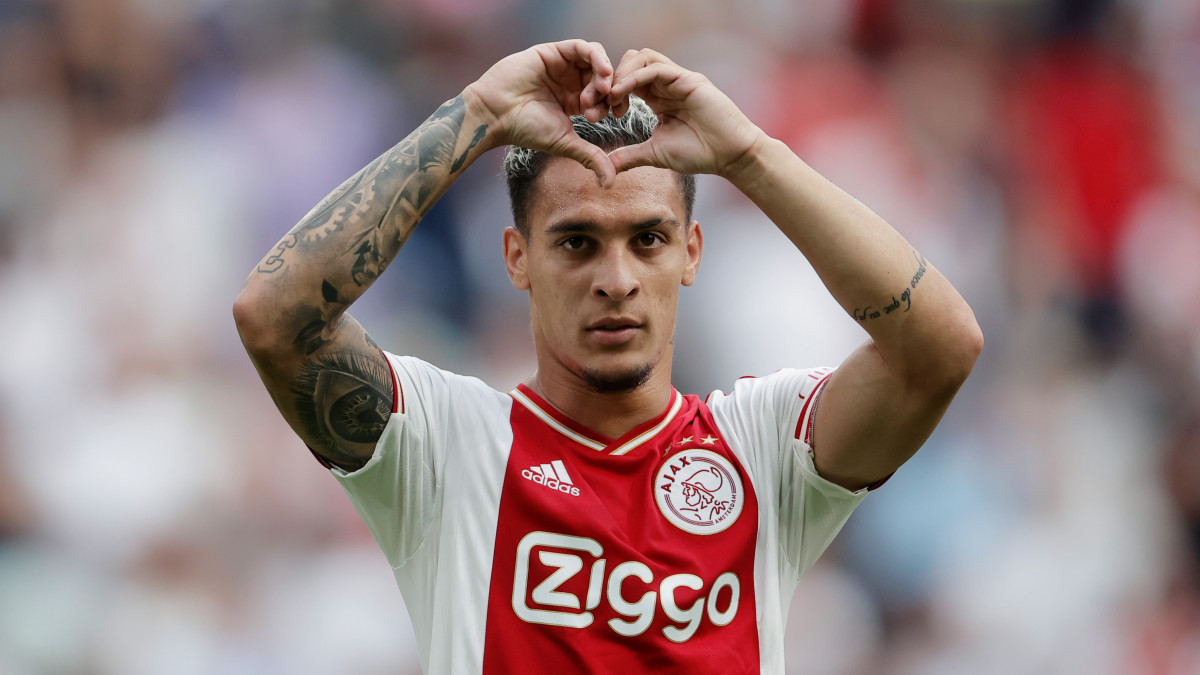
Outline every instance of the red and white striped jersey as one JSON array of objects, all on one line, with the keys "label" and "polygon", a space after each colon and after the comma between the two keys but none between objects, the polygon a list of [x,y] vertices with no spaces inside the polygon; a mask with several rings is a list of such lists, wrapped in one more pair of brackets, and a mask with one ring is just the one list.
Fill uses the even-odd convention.
[{"label": "red and white striped jersey", "polygon": [[389,560],[413,621],[425,674],[471,675],[518,672],[639,673],[783,673],[783,629],[795,584],[827,547],[866,492],[851,492],[819,477],[812,463],[810,427],[814,402],[832,370],[784,370],[763,378],[741,378],[730,395],[714,391],[705,401],[673,391],[666,411],[617,439],[605,438],[567,419],[523,385],[506,394],[474,379],[445,372],[415,358],[388,355],[396,385],[396,407],[369,463],[354,473],[333,470]]}]

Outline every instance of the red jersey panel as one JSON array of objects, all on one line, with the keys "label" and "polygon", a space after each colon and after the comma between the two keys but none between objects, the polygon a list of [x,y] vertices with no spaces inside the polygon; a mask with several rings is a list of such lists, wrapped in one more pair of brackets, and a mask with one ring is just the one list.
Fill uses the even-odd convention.
[{"label": "red jersey panel", "polygon": [[537,671],[618,674],[642,672],[686,673],[711,672],[716,663],[723,674],[760,673],[753,568],[758,508],[750,478],[726,445],[703,401],[674,392],[668,410],[616,440],[605,439],[570,422],[523,385],[514,392],[511,422],[513,438],[500,504],[487,616],[483,670],[487,674]]}]

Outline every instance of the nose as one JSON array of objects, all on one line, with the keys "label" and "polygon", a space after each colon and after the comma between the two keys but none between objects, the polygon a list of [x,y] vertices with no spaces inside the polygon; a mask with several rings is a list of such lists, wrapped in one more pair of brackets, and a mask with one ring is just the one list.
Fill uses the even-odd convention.
[{"label": "nose", "polygon": [[635,263],[631,258],[631,254],[620,247],[613,247],[597,261],[598,267],[593,284],[593,292],[599,296],[618,301],[628,299],[636,295],[640,286],[636,272]]}]

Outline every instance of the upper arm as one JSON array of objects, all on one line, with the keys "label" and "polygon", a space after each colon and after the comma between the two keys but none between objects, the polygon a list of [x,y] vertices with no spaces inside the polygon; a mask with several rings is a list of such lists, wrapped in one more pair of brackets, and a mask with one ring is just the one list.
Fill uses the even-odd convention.
[{"label": "upper arm", "polygon": [[393,410],[395,390],[391,369],[382,352],[358,322],[348,315],[342,315],[333,322],[324,322],[318,319],[308,322],[291,340],[281,340],[270,347],[256,346],[242,334],[250,356],[272,399],[289,425],[319,458],[345,471],[360,469],[371,457]]},{"label": "upper arm", "polygon": [[943,416],[962,382],[956,378],[939,378],[935,375],[904,375],[889,367],[873,341],[868,341],[851,354],[834,373],[825,387],[814,412],[812,448],[817,471],[826,479],[850,489],[858,489],[878,483],[889,476],[921,447]]}]

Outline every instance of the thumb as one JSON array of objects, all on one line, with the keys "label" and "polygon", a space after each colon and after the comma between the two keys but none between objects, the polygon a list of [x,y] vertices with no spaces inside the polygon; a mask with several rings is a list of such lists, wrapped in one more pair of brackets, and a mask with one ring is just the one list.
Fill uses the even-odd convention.
[{"label": "thumb", "polygon": [[620,147],[609,153],[608,157],[617,173],[641,166],[660,166],[656,156],[653,139],[633,145]]},{"label": "thumb", "polygon": [[564,138],[560,147],[554,154],[576,160],[584,166],[595,173],[601,186],[607,188],[612,187],[615,182],[617,172],[609,156],[598,147],[580,138],[572,131],[569,136]]}]

